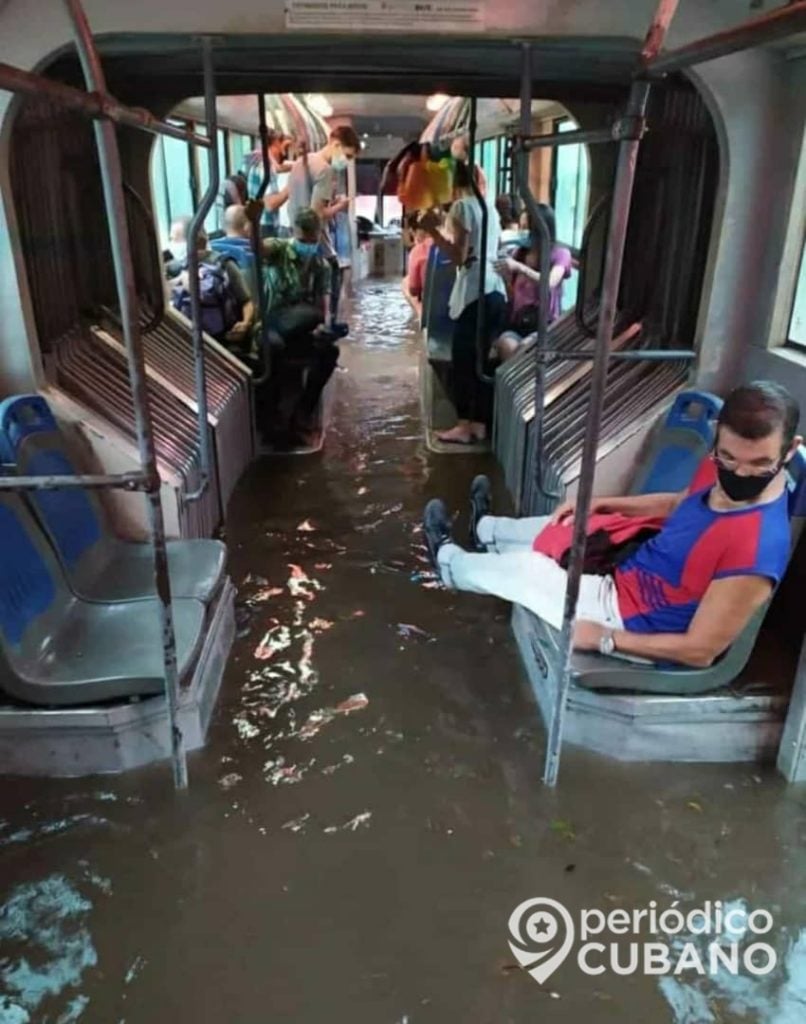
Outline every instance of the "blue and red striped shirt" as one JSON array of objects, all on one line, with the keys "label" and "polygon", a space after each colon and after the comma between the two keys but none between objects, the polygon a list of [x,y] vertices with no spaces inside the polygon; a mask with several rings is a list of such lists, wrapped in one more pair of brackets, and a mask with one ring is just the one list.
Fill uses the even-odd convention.
[{"label": "blue and red striped shirt", "polygon": [[708,504],[709,493],[716,480],[715,467],[709,458],[700,466],[690,489],[690,493],[666,521],[660,533],[643,546],[615,572],[619,608],[626,630],[642,633],[685,633],[711,581],[734,576],[762,576],[777,584],[785,571],[790,551],[790,532],[787,491],[774,501],[761,505],[726,511],[713,511]]}]

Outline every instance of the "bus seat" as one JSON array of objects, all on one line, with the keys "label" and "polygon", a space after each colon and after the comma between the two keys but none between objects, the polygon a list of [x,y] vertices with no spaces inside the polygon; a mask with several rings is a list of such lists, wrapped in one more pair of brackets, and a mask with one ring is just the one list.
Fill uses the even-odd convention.
[{"label": "bus seat", "polygon": [[453,324],[448,311],[450,294],[455,280],[455,267],[440,251],[436,246],[432,246],[429,254],[426,272],[423,319],[427,357],[430,362],[450,362],[452,342]]},{"label": "bus seat", "polygon": [[[92,490],[74,489],[30,492],[27,497],[43,530],[53,545],[72,590],[84,600],[108,603],[118,601],[127,602],[156,597],[151,544],[124,541],[113,534],[97,496]],[[0,403],[0,460],[14,465],[21,475],[72,474],[77,471],[69,448],[44,398],[38,395],[11,397]],[[172,594],[180,598],[194,598],[206,604],[214,597],[224,578],[226,548],[219,540],[196,539],[169,541],[167,547]]]},{"label": "bus seat", "polygon": [[[744,668],[751,654],[768,607],[769,601],[756,612],[731,646],[712,666],[705,668],[661,667],[644,660],[616,656],[606,657],[595,653],[575,652],[572,656],[572,679],[578,687],[592,690],[603,689],[669,695],[694,695],[719,689],[729,685]],[[525,616],[531,651],[540,674],[554,685],[559,685],[559,633],[527,610]],[[793,550],[806,518],[806,447],[801,447],[790,464],[790,511],[792,516]]]},{"label": "bus seat", "polygon": [[687,390],[678,394],[665,420],[652,439],[647,456],[633,483],[632,490],[633,494],[643,494],[681,491],[688,486],[702,458],[710,451],[715,437],[716,421],[722,406],[721,399],[704,391]]},{"label": "bus seat", "polygon": [[[162,641],[155,599],[105,604],[80,600],[70,591],[55,554],[37,525],[26,503],[18,495],[0,492],[0,560],[4,568],[0,576],[0,689],[16,700],[35,705],[70,706],[159,693],[164,689]],[[204,631],[204,605],[192,598],[172,602],[180,679],[189,673],[203,642]]]}]

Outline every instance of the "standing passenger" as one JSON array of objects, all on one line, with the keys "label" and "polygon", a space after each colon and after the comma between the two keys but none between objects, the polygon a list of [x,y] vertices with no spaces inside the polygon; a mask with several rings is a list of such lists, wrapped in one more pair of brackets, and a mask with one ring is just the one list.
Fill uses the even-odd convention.
[{"label": "standing passenger", "polygon": [[[452,346],[453,396],[458,421],[455,427],[436,436],[440,441],[465,445],[486,439],[488,426],[492,417],[492,390],[490,385],[480,380],[477,371],[477,319],[479,310],[481,234],[482,230],[482,207],[473,192],[468,164],[459,163],[456,167],[454,183],[457,197],[448,214],[448,227],[452,236],[452,241],[438,229],[438,216],[430,211],[419,220],[420,227],[430,235],[436,245],[452,260],[456,267],[456,278],[450,297],[449,314],[454,323]],[[498,256],[500,229],[497,216],[492,212],[488,217],[485,277],[483,353],[488,353],[493,339],[499,334],[506,312],[506,286],[494,266]]]},{"label": "standing passenger", "polygon": [[412,231],[414,243],[409,253],[407,275],[403,278],[402,289],[404,296],[414,311],[419,320],[422,321],[423,307],[423,297],[426,272],[429,256],[433,243],[432,239],[419,224],[418,218],[415,213],[409,220],[408,227]]},{"label": "standing passenger", "polygon": [[[270,130],[268,134],[267,151],[269,167],[269,180],[263,196],[264,211],[261,218],[261,237],[279,237],[279,209],[290,199],[288,186],[280,190],[278,182],[278,173],[288,169],[286,164],[291,139],[281,132]],[[244,173],[246,178],[248,196],[252,199],[256,198],[264,178],[264,169],[261,151],[259,147],[248,157]]]}]

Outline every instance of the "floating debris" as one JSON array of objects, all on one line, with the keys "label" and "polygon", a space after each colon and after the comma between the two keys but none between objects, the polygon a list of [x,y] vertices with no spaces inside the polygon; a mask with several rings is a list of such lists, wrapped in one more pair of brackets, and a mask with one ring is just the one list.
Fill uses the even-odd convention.
[{"label": "floating debris", "polygon": [[316,528],[311,523],[309,519],[299,524],[296,528],[296,532],[315,532]]},{"label": "floating debris", "polygon": [[326,571],[332,569],[332,563],[322,562],[324,563],[316,563],[314,567],[319,571]]},{"label": "floating debris", "polygon": [[128,985],[135,980],[146,964],[147,962],[145,958],[141,956],[137,956],[131,965],[124,979],[124,984]]},{"label": "floating debris", "polygon": [[334,625],[335,622],[321,618],[314,618],[309,624],[310,629],[317,632],[324,632],[330,630]]},{"label": "floating debris", "polygon": [[369,489],[367,487],[363,486],[356,491],[358,497],[363,496],[367,494]]},{"label": "floating debris", "polygon": [[276,786],[280,784],[293,784],[302,781],[304,776],[316,763],[315,758],[303,765],[288,765],[284,757],[280,756],[272,761],[267,761],[264,765],[263,770],[266,781]]},{"label": "floating debris", "polygon": [[219,779],[219,786],[225,790],[231,790],[238,782],[242,781],[242,776],[236,772],[232,772]]},{"label": "floating debris", "polygon": [[364,708],[368,705],[368,699],[365,694],[360,693],[351,696],[337,706],[320,709],[311,713],[296,735],[300,738],[306,740],[318,734],[321,728],[340,715],[348,715]]},{"label": "floating debris", "polygon": [[259,735],[260,730],[251,722],[245,716],[241,715],[233,719],[233,723],[235,726],[241,739],[246,740],[252,739]]},{"label": "floating debris", "polygon": [[314,600],[316,592],[324,589],[323,585],[317,580],[308,576],[299,565],[289,564],[291,575],[288,580],[287,585],[288,589],[292,596],[304,598],[309,601]]},{"label": "floating debris", "polygon": [[[56,820],[18,829],[9,835],[0,836],[0,847],[8,846],[48,837],[62,833],[80,825],[109,825],[108,819],[87,813],[80,813]],[[7,826],[4,821],[0,826],[0,830]]]},{"label": "floating debris", "polygon": [[285,823],[281,826],[282,830],[286,830],[298,833],[304,830],[311,816],[309,811],[299,817],[291,820]]},{"label": "floating debris", "polygon": [[275,597],[281,596],[285,593],[284,589],[279,587],[265,587],[260,590],[254,595],[247,599],[246,603],[251,605],[263,603]]},{"label": "floating debris", "polygon": [[352,618],[356,619],[365,617],[366,613],[364,610],[357,610],[352,613]]},{"label": "floating debris", "polygon": [[271,626],[254,651],[255,660],[269,660],[276,654],[288,649],[291,645],[292,639],[290,629],[284,625]]},{"label": "floating debris", "polygon": [[435,638],[424,630],[415,625],[404,623],[397,623],[397,634],[408,639],[417,636],[433,641]]},{"label": "floating debris", "polygon": [[367,810],[356,815],[350,820],[339,826],[329,826],[324,829],[325,834],[333,834],[340,831],[345,831],[349,830],[353,832],[357,831],[361,827],[368,827],[370,821],[372,816],[372,812]]}]

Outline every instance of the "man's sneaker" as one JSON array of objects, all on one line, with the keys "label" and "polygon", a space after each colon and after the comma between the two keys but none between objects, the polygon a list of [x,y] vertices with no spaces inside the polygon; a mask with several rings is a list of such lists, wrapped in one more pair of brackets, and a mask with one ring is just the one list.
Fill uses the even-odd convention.
[{"label": "man's sneaker", "polygon": [[478,524],[482,518],[491,514],[492,504],[492,493],[490,479],[485,475],[478,475],[473,480],[470,490],[470,515],[469,538],[471,548],[478,552],[487,552],[487,546],[478,538]]},{"label": "man's sneaker", "polygon": [[438,553],[440,548],[446,543],[452,541],[451,523],[447,508],[441,499],[433,499],[425,506],[423,521],[424,535],[429,556],[435,570],[439,575]]}]

